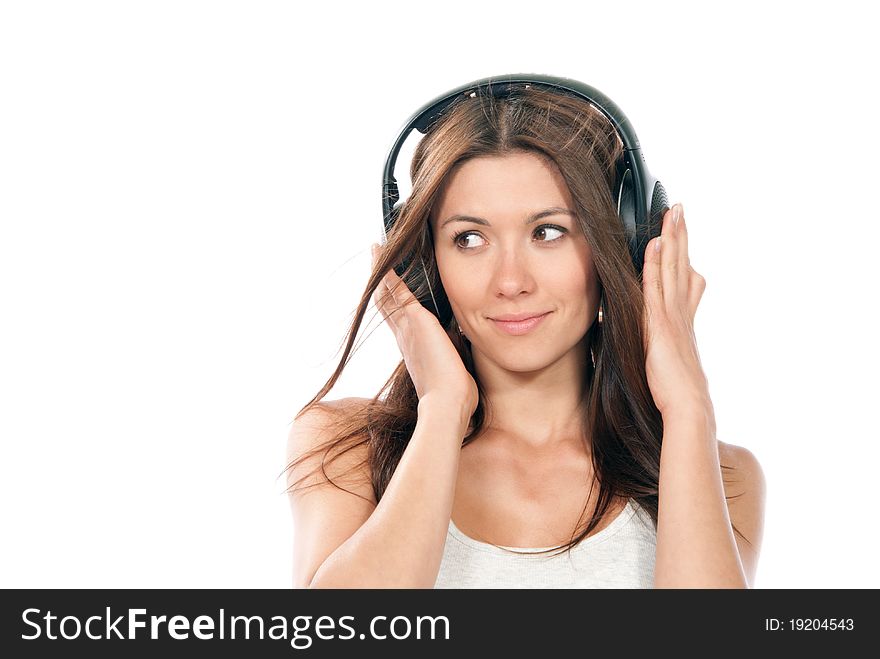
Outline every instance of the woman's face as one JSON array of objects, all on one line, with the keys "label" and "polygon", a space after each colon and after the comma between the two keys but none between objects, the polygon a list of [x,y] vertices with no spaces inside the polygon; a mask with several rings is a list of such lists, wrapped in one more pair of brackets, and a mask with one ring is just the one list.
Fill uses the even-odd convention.
[{"label": "woman's face", "polygon": [[[581,342],[597,315],[600,291],[592,251],[573,214],[573,204],[567,187],[555,163],[530,152],[509,155],[474,158],[459,164],[447,178],[431,214],[435,253],[440,276],[452,309],[476,356],[479,352],[510,371],[532,371],[556,362]],[[526,312],[540,314],[550,312],[534,328],[519,336],[505,332],[492,318]],[[532,221],[532,216],[548,209],[558,209]],[[449,219],[457,216],[470,216],[466,219]]]}]

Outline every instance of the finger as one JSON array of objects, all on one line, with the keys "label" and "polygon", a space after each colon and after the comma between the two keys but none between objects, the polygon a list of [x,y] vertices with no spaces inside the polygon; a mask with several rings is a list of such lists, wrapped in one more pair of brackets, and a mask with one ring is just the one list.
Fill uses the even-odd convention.
[{"label": "finger", "polygon": [[673,221],[673,209],[669,208],[664,216],[661,231],[662,238],[659,265],[663,302],[667,311],[671,313],[675,310],[675,306],[680,303],[678,296],[680,288],[678,278],[679,267],[678,256],[679,248],[676,227]]},{"label": "finger", "polygon": [[[419,304],[418,300],[413,294],[405,283],[393,268],[389,268],[385,273],[383,277],[384,291],[384,304],[389,320],[394,317],[398,322],[397,327],[406,322],[406,316],[400,313],[405,306],[411,304]],[[377,249],[377,258],[381,255]]]},{"label": "finger", "polygon": [[[384,278],[380,278],[373,292],[372,299],[376,308],[385,320],[387,320],[387,315],[384,308],[384,295],[385,291]],[[372,256],[371,268],[374,270],[376,265],[376,255],[375,248],[371,246]]]},{"label": "finger", "polygon": [[395,316],[398,321],[398,326],[403,327],[407,325],[408,317],[402,311],[407,305],[414,304],[418,306],[420,303],[410,290],[406,284],[396,272],[394,268],[390,268],[385,274],[384,279],[391,300],[389,308],[390,310],[390,315]]},{"label": "finger", "polygon": [[[660,270],[661,254],[664,241],[662,235],[652,239],[645,247],[642,281],[646,310],[649,311],[663,308],[663,289]],[[656,251],[659,246],[661,251]]]},{"label": "finger", "polygon": [[[397,326],[396,322],[392,318],[392,305],[388,303],[393,300],[387,285],[387,276],[383,276],[380,280],[373,294],[373,300],[374,304],[385,320],[396,334]],[[379,258],[381,248],[377,245],[371,246],[372,258],[372,267],[375,268]]]},{"label": "finger", "polygon": [[418,303],[417,299],[403,280],[396,272],[393,267],[386,272],[386,282],[392,295],[398,307],[403,307],[409,304]]},{"label": "finger", "polygon": [[688,248],[688,233],[685,221],[683,206],[679,201],[680,218],[677,229],[678,257],[679,262],[678,275],[679,290],[688,294],[691,282],[692,270],[691,272]]},{"label": "finger", "polygon": [[647,243],[645,252],[642,279],[644,302],[642,321],[643,348],[646,352],[651,341],[651,329],[653,325],[653,317],[658,312],[663,313],[663,294],[659,268],[660,254],[655,250],[658,245],[662,246],[662,237],[658,236]]}]

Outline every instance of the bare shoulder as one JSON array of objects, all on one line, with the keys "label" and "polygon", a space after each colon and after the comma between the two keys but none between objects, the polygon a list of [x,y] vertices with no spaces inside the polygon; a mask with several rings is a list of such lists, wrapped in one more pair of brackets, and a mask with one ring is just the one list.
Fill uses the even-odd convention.
[{"label": "bare shoulder", "polygon": [[345,444],[347,450],[340,452],[333,444],[334,437],[333,424],[369,399],[343,399],[336,401],[323,401],[295,420],[289,433],[287,445],[288,493],[293,520],[293,584],[295,588],[304,588],[309,586],[322,563],[363,525],[376,508],[368,461],[368,445],[356,437]]},{"label": "bare shoulder", "polygon": [[747,448],[719,441],[718,443],[720,463],[729,469],[722,470],[730,520],[737,530],[744,535],[745,540],[738,534],[734,534],[739,550],[742,563],[750,586],[754,584],[760,550],[763,537],[766,488],[766,482],[763,468],[755,455]]},{"label": "bare shoulder", "polygon": [[357,438],[345,443],[345,450],[333,446],[327,453],[327,443],[334,438],[333,427],[346,416],[366,406],[371,399],[351,397],[337,400],[322,401],[310,409],[293,423],[288,435],[287,448],[287,466],[298,460],[302,461],[288,471],[288,488],[297,478],[308,477],[299,487],[312,487],[328,482],[328,478],[366,497],[375,504],[369,473],[367,442]]},{"label": "bare shoulder", "polygon": [[732,468],[730,482],[736,494],[746,494],[749,489],[753,494],[759,491],[762,495],[766,484],[762,467],[756,456],[747,448],[718,440],[719,457],[722,464]]}]

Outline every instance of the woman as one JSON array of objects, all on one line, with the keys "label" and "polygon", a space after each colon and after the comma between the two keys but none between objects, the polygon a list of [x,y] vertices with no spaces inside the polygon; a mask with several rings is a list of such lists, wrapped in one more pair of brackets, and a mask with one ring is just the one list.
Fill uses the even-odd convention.
[{"label": "woman", "polygon": [[[503,97],[477,95],[452,107],[420,140],[412,164],[413,189],[383,247],[374,246],[372,273],[350,329],[341,363],[323,388],[298,414],[288,440],[290,497],[294,521],[295,587],[752,587],[763,528],[764,479],[760,466],[749,450],[715,440],[714,414],[693,331],[693,320],[705,283],[689,264],[686,227],[679,204],[665,214],[661,236],[648,243],[643,273],[636,273],[613,201],[614,164],[624,147],[608,120],[583,99],[530,86]],[[371,296],[395,336],[404,358],[380,393],[371,399],[322,400],[342,373]],[[453,313],[446,327],[419,300],[426,276],[448,301]],[[413,249],[427,268],[421,278],[411,268],[400,279],[394,269]]]}]

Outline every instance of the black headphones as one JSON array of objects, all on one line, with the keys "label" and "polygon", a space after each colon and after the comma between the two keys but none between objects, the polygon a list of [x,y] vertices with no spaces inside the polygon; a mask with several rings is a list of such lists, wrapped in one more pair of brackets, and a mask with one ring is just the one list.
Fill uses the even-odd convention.
[{"label": "black headphones", "polygon": [[[642,273],[645,247],[649,241],[660,234],[663,216],[668,209],[667,195],[663,186],[648,170],[637,136],[630,122],[617,105],[606,96],[591,86],[573,79],[537,74],[507,74],[480,79],[455,88],[428,102],[409,119],[395,141],[387,157],[383,174],[382,200],[384,227],[386,237],[400,211],[399,193],[394,173],[398,152],[414,128],[425,134],[451,104],[463,96],[488,95],[503,97],[517,90],[532,86],[575,95],[589,102],[598,109],[611,121],[622,141],[624,150],[616,165],[616,181],[612,191],[618,214],[625,228],[630,252],[636,273]],[[441,294],[436,298],[422,261],[422,267],[430,296],[419,296],[420,302],[435,314],[443,327],[447,327],[452,315],[448,300]],[[410,256],[394,268],[401,278],[410,261]],[[411,282],[404,282],[417,294]],[[433,304],[433,311],[428,303],[429,299]]]}]

